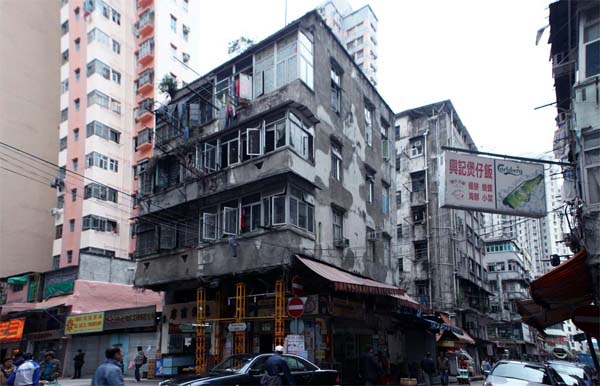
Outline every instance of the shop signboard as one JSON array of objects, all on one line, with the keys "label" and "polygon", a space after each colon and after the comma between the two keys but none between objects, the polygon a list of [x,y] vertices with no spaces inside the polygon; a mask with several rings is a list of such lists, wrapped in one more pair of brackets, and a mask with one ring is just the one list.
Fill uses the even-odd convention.
[{"label": "shop signboard", "polygon": [[25,323],[25,319],[12,319],[4,322],[0,322],[0,343],[15,341],[21,340],[23,336],[23,332]]},{"label": "shop signboard", "polygon": [[228,326],[228,330],[231,332],[241,332],[246,331],[247,327],[247,324],[242,322],[239,322],[235,323],[230,323]]},{"label": "shop signboard", "polygon": [[116,330],[130,328],[134,328],[151,327],[155,325],[156,321],[156,306],[147,306],[149,307],[133,308],[105,311],[104,314],[104,331],[112,330]]},{"label": "shop signboard", "polygon": [[65,334],[70,335],[99,332],[103,331],[104,312],[94,312],[96,313],[91,313],[67,316],[65,324]]},{"label": "shop signboard", "polygon": [[306,351],[305,346],[304,335],[287,335],[285,339],[286,349],[286,353],[289,354],[300,355],[298,356],[306,357]]},{"label": "shop signboard", "polygon": [[47,330],[49,331],[45,331],[30,333],[25,335],[25,338],[29,341],[40,341],[53,340],[60,339],[62,336],[62,331],[60,330]]},{"label": "shop signboard", "polygon": [[512,161],[448,152],[444,152],[440,158],[440,207],[473,210],[485,212],[539,218],[546,216],[546,206],[544,176],[544,169],[542,164]]},{"label": "shop signboard", "polygon": [[332,303],[330,308],[332,316],[340,317],[349,319],[360,320],[365,320],[366,318],[365,310],[363,306],[362,302],[354,301],[338,298],[333,298]]}]

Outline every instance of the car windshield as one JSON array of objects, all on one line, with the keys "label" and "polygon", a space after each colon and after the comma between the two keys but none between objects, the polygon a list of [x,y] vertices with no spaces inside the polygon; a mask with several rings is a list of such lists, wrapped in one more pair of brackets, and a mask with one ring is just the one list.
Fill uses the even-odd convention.
[{"label": "car windshield", "polygon": [[255,357],[251,355],[235,355],[230,357],[229,357],[224,360],[213,368],[210,372],[238,372]]},{"label": "car windshield", "polygon": [[529,365],[522,363],[499,363],[492,371],[491,375],[496,376],[519,379],[531,382],[552,385],[552,381],[549,375],[543,367]]},{"label": "car windshield", "polygon": [[562,364],[558,364],[552,363],[549,365],[554,368],[557,372],[564,374],[577,376],[581,378],[584,378],[584,369],[579,367]]}]

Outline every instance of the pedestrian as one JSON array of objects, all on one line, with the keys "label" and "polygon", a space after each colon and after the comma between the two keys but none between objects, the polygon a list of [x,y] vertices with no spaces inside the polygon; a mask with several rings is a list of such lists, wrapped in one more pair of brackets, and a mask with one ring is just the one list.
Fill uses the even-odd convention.
[{"label": "pedestrian", "polygon": [[371,386],[376,384],[378,380],[382,373],[381,368],[376,357],[372,346],[367,346],[364,354],[362,355],[360,363],[360,372],[366,386]]},{"label": "pedestrian", "polygon": [[487,370],[488,374],[491,370],[491,366],[492,367],[490,362],[487,358],[483,360],[481,364],[481,370],[483,374],[485,374]]},{"label": "pedestrian", "polygon": [[13,372],[16,368],[17,367],[13,364],[13,360],[11,357],[7,357],[3,359],[2,366],[0,369],[0,386],[6,386],[7,382],[8,379]]},{"label": "pedestrian", "polygon": [[296,384],[292,376],[286,361],[283,357],[284,347],[279,345],[275,347],[275,353],[269,357],[265,363],[264,368],[266,372],[261,379],[260,382],[263,386],[281,386],[283,383],[283,377],[285,377],[287,384],[291,386]]},{"label": "pedestrian", "polygon": [[141,382],[140,369],[146,362],[147,364],[147,359],[143,351],[143,350],[142,346],[138,346],[137,349],[137,353],[134,359],[135,369],[135,378],[137,382]]},{"label": "pedestrian", "polygon": [[81,376],[82,368],[85,362],[85,353],[80,349],[78,349],[76,354],[73,359],[74,363],[74,374],[73,379],[77,379],[81,378]]},{"label": "pedestrian", "polygon": [[443,386],[447,386],[448,384],[449,370],[449,361],[445,352],[441,352],[438,358],[438,371],[440,372],[441,384]]},{"label": "pedestrian", "polygon": [[40,379],[49,383],[53,383],[60,377],[62,372],[61,367],[60,361],[54,357],[54,351],[48,351],[45,355],[45,359],[40,363],[41,373]]},{"label": "pedestrian", "polygon": [[40,366],[37,362],[33,360],[33,355],[30,353],[26,353],[22,355],[23,361],[12,373],[9,377],[7,381],[7,386],[39,386],[40,376],[41,375]]},{"label": "pedestrian", "polygon": [[17,351],[14,355],[13,363],[15,367],[19,367],[22,363],[24,363],[23,353],[19,351]]},{"label": "pedestrian", "polygon": [[124,386],[124,381],[123,374],[120,363],[122,362],[123,358],[120,348],[116,347],[113,347],[106,350],[105,353],[106,361],[97,368],[91,383],[91,386]]},{"label": "pedestrian", "polygon": [[377,354],[378,364],[380,371],[380,376],[378,381],[378,385],[389,385],[391,376],[390,365],[387,355],[383,351],[379,350]]},{"label": "pedestrian", "polygon": [[427,386],[431,386],[432,384],[432,378],[435,372],[435,364],[432,358],[431,357],[431,353],[427,352],[425,356],[421,361],[421,368],[423,372],[424,379]]}]

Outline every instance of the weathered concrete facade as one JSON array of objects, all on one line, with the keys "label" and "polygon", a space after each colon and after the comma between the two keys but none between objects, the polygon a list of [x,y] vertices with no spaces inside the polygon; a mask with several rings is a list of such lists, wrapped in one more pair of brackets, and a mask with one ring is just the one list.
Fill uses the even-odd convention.
[{"label": "weathered concrete facade", "polygon": [[395,121],[397,182],[396,189],[398,248],[396,252],[401,268],[399,285],[431,308],[449,313],[460,327],[476,338],[486,339],[486,317],[489,292],[486,280],[486,268],[483,260],[484,244],[481,238],[485,232],[482,213],[453,209],[439,208],[439,176],[438,159],[442,152],[441,146],[476,149],[474,142],[460,120],[451,102],[448,100],[413,109],[398,114]]},{"label": "weathered concrete facade", "polygon": [[[240,273],[288,263],[296,252],[394,285],[398,280],[396,262],[391,255],[395,226],[395,206],[390,197],[391,186],[395,186],[394,159],[384,155],[394,144],[387,141],[394,114],[317,14],[311,12],[175,94],[169,107],[156,113],[161,117],[156,132],[156,154],[140,177],[142,195],[137,236],[138,266],[135,283],[140,286],[166,289],[168,284],[179,286],[182,280],[203,281],[219,275]],[[239,96],[235,117],[227,118],[228,105],[220,100],[219,83],[240,84],[239,77],[250,78],[253,86],[248,98]],[[285,65],[276,64],[277,71],[263,72],[259,61],[274,54],[276,63],[290,45],[298,48]],[[332,68],[339,76],[341,103],[332,108]],[[195,103],[209,105],[208,118],[194,120]],[[341,168],[332,172],[332,147],[341,161]],[[370,239],[377,239],[373,250],[367,251],[367,228],[371,229]],[[371,133],[366,133],[365,108],[370,110]],[[341,230],[332,226],[336,215],[342,215]],[[232,256],[231,244],[238,244],[237,257]],[[259,77],[269,77],[273,84],[258,82]],[[374,182],[374,191],[369,192],[368,179]]]}]

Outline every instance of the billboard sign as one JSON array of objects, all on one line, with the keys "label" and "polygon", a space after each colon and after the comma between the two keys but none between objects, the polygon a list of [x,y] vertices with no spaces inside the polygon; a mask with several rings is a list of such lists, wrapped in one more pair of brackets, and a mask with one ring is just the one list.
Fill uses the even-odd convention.
[{"label": "billboard sign", "polygon": [[543,164],[538,164],[512,161],[448,152],[444,152],[440,158],[440,207],[462,209],[538,218],[546,216],[546,208],[544,174]]},{"label": "billboard sign", "polygon": [[65,334],[70,335],[86,333],[103,332],[104,312],[96,312],[92,313],[73,315],[67,316],[65,326]]},{"label": "billboard sign", "polygon": [[146,307],[114,310],[104,312],[104,331],[132,328],[154,327],[156,323],[156,306],[150,306]]}]

